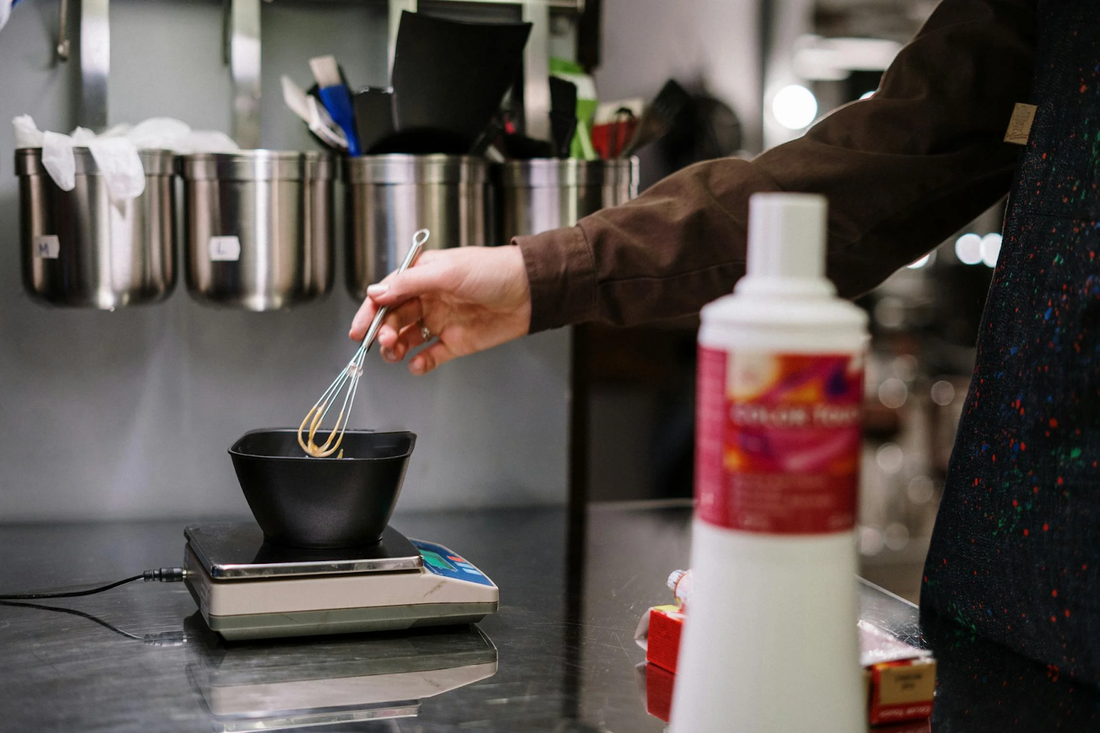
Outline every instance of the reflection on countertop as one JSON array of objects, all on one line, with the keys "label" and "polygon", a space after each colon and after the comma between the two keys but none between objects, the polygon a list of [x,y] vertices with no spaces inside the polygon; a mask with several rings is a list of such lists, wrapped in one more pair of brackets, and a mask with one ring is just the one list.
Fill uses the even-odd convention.
[{"label": "reflection on countertop", "polygon": [[474,626],[295,640],[228,644],[207,628],[199,613],[184,620],[190,655],[186,670],[188,681],[200,696],[215,731],[276,730],[418,716],[423,700],[490,678],[497,672],[497,651],[487,636]]},{"label": "reflection on countertop", "polygon": [[[691,510],[686,502],[598,505],[586,512],[586,539],[565,552],[570,528],[561,509],[502,510],[400,515],[393,521],[398,530],[459,549],[501,587],[501,611],[473,627],[229,644],[207,630],[183,585],[129,585],[97,596],[36,604],[81,611],[52,613],[18,604],[0,605],[0,707],[5,731],[207,731],[298,729],[324,725],[324,730],[380,732],[512,731],[622,731],[660,733],[666,725],[647,714],[634,669],[645,657],[632,639],[641,613],[670,599],[664,582],[669,571],[688,564]],[[914,605],[864,584],[860,599],[863,617],[905,639],[927,639],[941,668],[932,731],[1095,729],[1100,693],[943,624],[921,628]],[[130,523],[70,525],[0,525],[0,592],[92,584],[177,560],[183,549],[182,524]]]}]

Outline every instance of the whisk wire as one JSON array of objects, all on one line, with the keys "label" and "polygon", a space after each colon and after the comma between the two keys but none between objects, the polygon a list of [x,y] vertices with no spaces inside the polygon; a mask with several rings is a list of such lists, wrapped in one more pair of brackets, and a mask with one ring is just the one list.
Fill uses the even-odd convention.
[{"label": "whisk wire", "polygon": [[[362,343],[348,364],[338,375],[307,413],[298,429],[298,441],[303,450],[312,457],[329,457],[338,450],[342,442],[362,372],[365,357],[376,339],[379,328],[389,311],[388,307],[382,307],[377,312]],[[412,245],[398,270],[402,272],[412,265],[430,235],[429,229],[420,229],[414,235]],[[325,418],[338,399],[342,391],[344,398],[334,426],[323,443],[319,447],[314,440]]]},{"label": "whisk wire", "polygon": [[[366,350],[362,345],[354,357],[307,414],[306,418],[299,430],[299,442],[303,449],[316,457],[328,457],[340,447],[350,411],[348,406],[353,403]],[[351,386],[345,393],[344,400],[337,418],[336,423],[323,444],[317,447],[314,438],[324,419],[350,379]],[[306,420],[309,422],[308,440],[302,440],[301,433]],[[332,444],[335,436],[336,442]]]}]

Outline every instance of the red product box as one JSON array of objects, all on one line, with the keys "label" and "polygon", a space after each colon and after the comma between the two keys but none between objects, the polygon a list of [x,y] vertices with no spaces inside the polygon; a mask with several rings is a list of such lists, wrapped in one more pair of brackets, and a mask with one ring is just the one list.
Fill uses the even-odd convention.
[{"label": "red product box", "polygon": [[875,725],[928,719],[931,715],[935,690],[936,664],[930,653],[899,640],[889,633],[861,619],[858,624],[868,710],[870,724]]},{"label": "red product box", "polygon": [[670,715],[675,677],[673,673],[654,664],[650,663],[645,665],[645,688],[647,713],[666,723],[670,722]]},{"label": "red product box", "polygon": [[677,670],[677,663],[684,613],[680,607],[673,605],[665,605],[651,608],[648,614],[648,642],[646,650],[646,658],[647,662],[675,674]]},{"label": "red product box", "polygon": [[931,722],[928,718],[923,720],[911,721],[904,723],[874,726],[870,733],[931,733]]},{"label": "red product box", "polygon": [[[919,649],[895,638],[891,634],[861,620],[858,624],[869,724],[876,727],[874,733],[928,733],[936,682],[936,663],[927,650]],[[649,712],[667,722],[678,659],[678,653],[685,612],[684,608],[676,605],[652,607],[641,619],[635,637],[640,646],[646,649],[646,704]]]},{"label": "red product box", "polygon": [[936,662],[928,657],[880,663],[865,668],[865,676],[869,676],[869,721],[871,725],[919,720],[925,720],[931,716],[935,686]]}]

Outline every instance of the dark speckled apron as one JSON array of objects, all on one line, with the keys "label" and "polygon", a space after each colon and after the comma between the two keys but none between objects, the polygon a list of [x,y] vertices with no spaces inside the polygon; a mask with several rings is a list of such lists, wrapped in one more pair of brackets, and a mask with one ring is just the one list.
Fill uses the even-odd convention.
[{"label": "dark speckled apron", "polygon": [[1100,682],[1100,1],[1054,0],[1040,3],[1036,81],[1031,102],[1039,106],[1009,203],[1000,258],[994,275],[978,345],[977,365],[957,437],[925,572],[921,611],[937,613],[1025,656],[1091,682]]}]

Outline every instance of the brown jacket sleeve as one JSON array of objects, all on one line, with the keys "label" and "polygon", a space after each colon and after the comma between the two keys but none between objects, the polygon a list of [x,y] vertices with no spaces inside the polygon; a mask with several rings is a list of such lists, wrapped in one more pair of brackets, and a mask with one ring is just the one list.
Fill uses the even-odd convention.
[{"label": "brown jacket sleeve", "polygon": [[748,198],[757,191],[819,192],[829,198],[828,273],[843,296],[853,297],[873,288],[898,268],[920,257],[1007,193],[1020,148],[1002,142],[1015,102],[1027,101],[1034,67],[1035,0],[944,0],[915,38],[898,54],[873,98],[845,105],[824,119],[801,138],[768,151],[751,161],[725,159],[698,164],[665,178],[629,204],[597,212],[574,227],[515,239],[523,254],[531,287],[533,332],[584,321],[600,321],[623,325],[690,314],[730,290],[744,272]]}]

